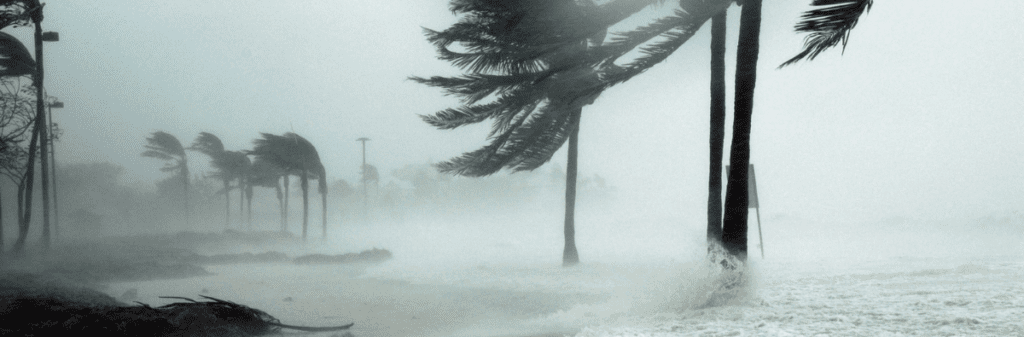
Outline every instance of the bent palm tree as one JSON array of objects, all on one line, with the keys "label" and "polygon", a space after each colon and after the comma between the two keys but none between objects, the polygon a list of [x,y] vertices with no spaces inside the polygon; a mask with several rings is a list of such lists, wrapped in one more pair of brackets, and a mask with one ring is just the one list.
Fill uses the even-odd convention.
[{"label": "bent palm tree", "polygon": [[257,157],[253,162],[248,186],[255,187],[263,187],[274,188],[276,192],[276,196],[279,203],[279,209],[281,217],[280,221],[281,231],[286,232],[285,221],[285,208],[284,197],[280,183],[280,178],[286,175],[284,170],[269,162],[264,158]]},{"label": "bent palm tree", "polygon": [[177,138],[170,134],[162,131],[158,131],[153,133],[151,137],[147,138],[146,152],[141,153],[143,157],[157,158],[166,162],[161,171],[168,172],[180,177],[184,191],[183,206],[186,222],[190,220],[189,199],[189,172],[185,150]]},{"label": "bent palm tree", "polygon": [[214,177],[221,179],[225,196],[225,229],[230,228],[230,187],[231,173],[224,165],[229,161],[223,158],[226,152],[220,139],[211,133],[201,132],[188,149],[198,151],[210,157],[212,166],[218,171],[214,173]]},{"label": "bent palm tree", "polygon": [[[568,141],[569,145],[566,182],[563,265],[570,266],[579,262],[575,241],[574,213],[578,147],[578,132],[582,106],[592,104],[598,93],[584,91],[601,81],[592,64],[574,62],[585,58],[587,49],[602,45],[609,25],[654,2],[635,1],[629,2],[618,1],[602,6],[578,4],[574,1],[535,1],[526,0],[501,3],[485,1],[452,1],[452,11],[467,14],[459,23],[442,32],[427,30],[428,40],[435,44],[442,60],[447,60],[470,73],[460,77],[411,78],[421,83],[444,88],[448,94],[462,97],[464,107],[444,110],[422,119],[440,129],[449,129],[490,119],[494,120],[489,145],[437,165],[441,172],[474,177],[490,175],[504,168],[519,171],[533,170],[549,161],[552,155]],[[448,48],[453,44],[465,46],[469,52],[456,52]]]},{"label": "bent palm tree", "polygon": [[326,238],[326,200],[327,192],[325,171],[315,147],[306,139],[294,133],[289,132],[282,136],[265,133],[261,134],[264,138],[254,140],[254,149],[248,153],[260,160],[264,160],[279,167],[290,174],[299,174],[300,184],[303,191],[303,223],[302,232],[303,240],[307,239],[308,219],[308,180],[311,175],[319,181],[319,191],[322,196],[322,214],[323,232]]}]

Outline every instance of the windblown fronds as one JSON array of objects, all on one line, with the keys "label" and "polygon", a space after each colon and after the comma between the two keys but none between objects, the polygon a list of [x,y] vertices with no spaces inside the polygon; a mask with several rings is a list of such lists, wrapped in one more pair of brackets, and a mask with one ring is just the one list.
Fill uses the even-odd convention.
[{"label": "windblown fronds", "polygon": [[320,178],[326,178],[320,175],[323,167],[316,149],[308,140],[294,133],[289,132],[281,136],[261,132],[262,137],[254,140],[254,149],[247,152],[255,157],[257,161],[265,161],[288,172],[305,171],[315,174]]},{"label": "windblown fronds", "polygon": [[217,136],[207,132],[201,132],[189,148],[189,149],[198,151],[209,156],[214,157],[224,152],[225,150],[223,143]]},{"label": "windblown fronds", "polygon": [[[616,0],[600,5],[589,1],[567,0],[452,0],[449,7],[454,13],[463,15],[459,22],[444,31],[426,30],[427,39],[436,46],[440,57],[468,73],[453,77],[411,77],[414,81],[443,89],[446,94],[458,97],[464,105],[420,117],[426,122],[440,129],[449,129],[493,119],[488,145],[437,165],[439,171],[468,176],[490,175],[505,167],[517,171],[535,169],[549,160],[555,151],[563,145],[577,124],[581,107],[591,103],[606,89],[639,74],[664,59],[692,36],[705,21],[731,4],[732,0],[682,0],[676,13],[630,32],[614,33],[607,44],[603,46],[609,27],[649,6],[665,3],[659,0]],[[638,47],[641,56],[619,67],[615,62]]]},{"label": "windblown fronds", "polygon": [[36,68],[34,59],[25,46],[18,39],[11,35],[6,33],[0,32],[0,76],[15,76],[30,75],[34,73]]},{"label": "windblown fronds", "polygon": [[805,59],[809,61],[814,59],[821,53],[840,44],[845,49],[851,32],[858,22],[860,17],[869,11],[874,0],[814,0],[811,5],[819,7],[807,11],[801,17],[801,21],[795,26],[795,30],[800,33],[810,33],[805,37],[804,50],[792,58],[781,64],[779,68],[790,65]]},{"label": "windblown fronds", "polygon": [[168,162],[160,170],[164,172],[172,172],[177,171],[179,175],[188,177],[187,158],[184,149],[176,137],[165,132],[161,131],[155,131],[150,138],[146,139],[147,143],[144,148],[148,149],[141,154],[144,157],[149,157],[163,160]]}]

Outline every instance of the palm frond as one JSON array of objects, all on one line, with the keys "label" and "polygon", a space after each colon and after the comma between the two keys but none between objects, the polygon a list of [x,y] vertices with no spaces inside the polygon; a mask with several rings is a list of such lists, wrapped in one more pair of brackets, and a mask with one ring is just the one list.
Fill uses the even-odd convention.
[{"label": "palm frond", "polygon": [[147,143],[146,148],[150,150],[163,152],[169,155],[176,156],[179,158],[184,158],[185,154],[184,149],[176,137],[165,132],[161,131],[155,131],[151,137],[146,139]]},{"label": "palm frond", "polygon": [[860,17],[868,12],[873,4],[873,0],[814,0],[811,5],[818,7],[807,11],[801,16],[801,20],[794,28],[799,33],[810,33],[805,38],[804,49],[794,57],[781,64],[779,68],[794,64],[802,60],[811,61],[821,53],[840,44],[844,51],[851,32],[858,22]]},{"label": "palm frond", "polygon": [[201,132],[189,148],[191,150],[196,150],[209,156],[213,157],[225,151],[222,141],[216,136],[210,133],[205,132]]},{"label": "palm frond", "polygon": [[568,124],[571,113],[566,105],[548,103],[533,113],[519,119],[516,125],[496,137],[487,145],[482,148],[435,165],[441,172],[467,176],[486,176],[497,172],[506,167],[516,171],[531,170],[548,161],[555,151],[563,145],[568,136]]},{"label": "palm frond", "polygon": [[321,165],[319,156],[314,146],[306,139],[294,133],[289,132],[282,136],[265,133],[260,134],[264,137],[254,140],[254,149],[246,153],[256,156],[255,157],[257,161],[266,161],[288,172],[299,170],[309,170],[314,169],[317,165]]},{"label": "palm frond", "polygon": [[531,85],[545,74],[543,73],[534,73],[520,73],[507,75],[468,74],[456,77],[444,77],[436,76],[428,78],[410,77],[413,81],[430,86],[443,88],[448,95],[454,95],[460,97],[464,104],[473,104],[495,94],[499,95],[504,94],[524,85]]},{"label": "palm frond", "polygon": [[0,31],[0,69],[0,76],[15,76],[30,75],[34,73],[36,67],[34,59],[25,46],[18,39],[11,35]]},{"label": "palm frond", "polygon": [[149,157],[164,160],[171,160],[175,159],[175,158],[168,154],[164,152],[155,150],[147,150],[142,153],[141,156],[145,157]]}]

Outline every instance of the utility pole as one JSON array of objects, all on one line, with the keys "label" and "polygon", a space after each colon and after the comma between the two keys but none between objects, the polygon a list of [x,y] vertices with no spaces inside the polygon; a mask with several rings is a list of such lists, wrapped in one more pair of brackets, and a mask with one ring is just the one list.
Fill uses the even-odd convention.
[{"label": "utility pole", "polygon": [[49,140],[49,144],[51,168],[51,174],[53,181],[53,208],[54,218],[53,239],[55,243],[58,239],[59,219],[57,184],[56,166],[55,155],[55,139],[57,136],[54,132],[53,127],[56,123],[53,123],[52,108],[63,108],[64,106],[63,102],[55,99],[54,101],[48,104],[49,120],[48,129],[50,137]]},{"label": "utility pole", "polygon": [[370,140],[369,138],[365,137],[360,137],[356,141],[362,142],[362,158],[361,175],[361,179],[363,186],[363,198],[364,204],[363,211],[365,219],[367,212],[368,197],[367,188],[367,181],[366,177],[367,173],[366,160],[366,142]]},{"label": "utility pole", "polygon": [[42,238],[44,249],[49,250],[51,243],[50,216],[49,207],[50,202],[49,191],[49,169],[47,123],[44,107],[44,72],[43,41],[59,41],[59,35],[55,32],[42,33],[41,22],[43,18],[43,5],[38,3],[31,16],[35,28],[34,37],[36,57],[36,75],[34,81],[37,91],[37,118],[35,127],[39,129],[41,183],[43,210],[43,233]]}]

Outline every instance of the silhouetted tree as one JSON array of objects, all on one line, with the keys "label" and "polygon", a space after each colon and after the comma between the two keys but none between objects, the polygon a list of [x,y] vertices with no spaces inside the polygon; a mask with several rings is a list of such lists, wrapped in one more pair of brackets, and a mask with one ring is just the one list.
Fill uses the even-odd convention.
[{"label": "silhouetted tree", "polygon": [[[599,46],[603,43],[608,26],[653,2],[634,1],[629,3],[618,1],[603,6],[573,1],[541,1],[526,0],[501,2],[485,1],[451,1],[452,12],[465,14],[459,22],[443,32],[427,30],[428,40],[437,46],[440,59],[449,61],[469,73],[463,76],[451,77],[411,78],[421,83],[442,88],[449,94],[461,97],[465,106],[444,110],[422,118],[439,129],[449,129],[490,119],[494,120],[489,144],[480,149],[436,165],[442,172],[474,177],[490,175],[506,167],[514,171],[532,170],[546,163],[565,142],[569,142],[566,184],[563,265],[570,266],[579,262],[575,241],[574,207],[575,201],[578,131],[582,107],[593,102],[598,93],[585,91],[600,80],[593,64],[574,62],[585,58],[588,47]],[[465,52],[450,50],[453,43],[465,48]]]},{"label": "silhouetted tree", "polygon": [[214,178],[219,178],[223,183],[223,189],[225,197],[225,229],[230,228],[230,193],[227,192],[230,190],[230,182],[233,178],[229,168],[225,167],[229,160],[225,159],[225,149],[221,140],[213,134],[205,132],[201,132],[188,149],[198,151],[205,154],[211,158],[211,165],[218,171],[213,174]]},{"label": "silhouetted tree", "polygon": [[[286,175],[284,170],[261,157],[256,157],[252,165],[249,177],[248,189],[247,191],[250,195],[249,199],[251,202],[252,187],[263,187],[274,188],[279,205],[281,231],[284,232],[287,230],[285,224],[285,206],[284,197],[280,183],[280,178]],[[251,216],[251,204],[249,208]]]},{"label": "silhouetted tree", "polygon": [[186,222],[190,219],[189,203],[188,199],[189,195],[189,171],[187,163],[187,156],[183,147],[176,137],[160,130],[153,133],[151,137],[146,139],[147,143],[144,148],[148,149],[142,153],[143,157],[157,158],[166,162],[161,171],[166,172],[172,172],[173,175],[180,178],[183,189],[183,209]]},{"label": "silhouetted tree", "polygon": [[[0,76],[0,173],[9,178],[20,191],[24,186],[28,156],[24,144],[31,133],[28,132],[34,124],[34,116],[32,105],[34,99],[28,89],[21,84],[21,77],[10,77]],[[2,207],[0,207],[0,253],[3,252],[4,245]],[[23,210],[19,207],[16,211],[20,230],[20,219],[25,216]],[[22,205],[24,199],[18,198],[17,204]],[[6,61],[10,59],[0,59]]]},{"label": "silhouetted tree", "polygon": [[259,160],[265,160],[281,168],[290,174],[298,173],[303,194],[303,224],[302,235],[304,241],[307,237],[308,217],[308,180],[311,175],[319,181],[318,189],[322,196],[323,234],[326,238],[326,201],[327,191],[325,171],[315,147],[306,139],[294,133],[289,132],[282,136],[265,133],[261,134],[263,138],[254,140],[254,149],[249,152]]}]

